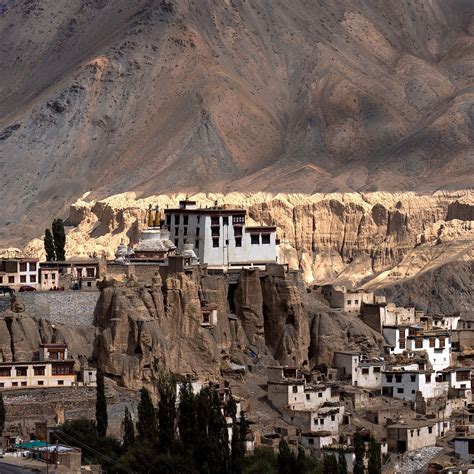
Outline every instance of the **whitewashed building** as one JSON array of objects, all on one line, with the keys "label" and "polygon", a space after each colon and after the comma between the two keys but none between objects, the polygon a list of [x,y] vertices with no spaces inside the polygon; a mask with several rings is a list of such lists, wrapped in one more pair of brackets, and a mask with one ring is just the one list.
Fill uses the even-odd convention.
[{"label": "whitewashed building", "polygon": [[351,379],[352,385],[363,388],[372,389],[379,389],[381,386],[381,375],[384,364],[384,360],[366,359],[356,352],[346,351],[334,351],[333,366],[337,368],[341,372],[338,374],[342,377],[350,377]]},{"label": "whitewashed building", "polygon": [[330,434],[337,435],[339,431],[339,426],[343,424],[344,420],[344,406],[337,404],[330,404],[330,406],[324,406],[316,410],[283,410],[283,419],[288,423],[298,427],[305,432],[326,432]]},{"label": "whitewashed building", "polygon": [[194,250],[201,264],[206,264],[211,268],[239,268],[252,265],[256,266],[278,262],[278,247],[279,243],[276,237],[276,226],[246,226],[246,209],[226,209],[221,207],[205,208],[198,208],[195,201],[180,201],[179,208],[165,210],[165,223],[170,233],[170,239],[179,250],[188,242],[194,244]]}]

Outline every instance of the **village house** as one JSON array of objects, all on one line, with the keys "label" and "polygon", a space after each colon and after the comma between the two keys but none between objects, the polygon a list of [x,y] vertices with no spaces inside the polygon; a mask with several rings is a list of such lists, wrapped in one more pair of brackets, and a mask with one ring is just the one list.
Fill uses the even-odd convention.
[{"label": "village house", "polygon": [[283,411],[283,419],[288,423],[296,426],[305,432],[328,432],[334,435],[338,434],[340,425],[348,423],[348,416],[345,417],[344,412],[344,406],[338,403],[328,403],[316,410],[295,410],[287,409]]},{"label": "village house", "polygon": [[74,369],[74,360],[69,357],[66,344],[41,344],[39,349],[38,360],[30,361],[0,362],[0,388],[18,388],[70,386],[75,386],[77,379],[77,375]]},{"label": "village house", "polygon": [[449,387],[449,388],[466,390],[470,392],[472,388],[471,383],[472,370],[468,367],[450,367],[437,372],[437,380],[440,382],[447,382]]},{"label": "village house", "polygon": [[398,307],[393,303],[382,303],[366,303],[362,306],[361,313],[361,319],[368,325],[378,332],[382,333],[384,326],[407,326],[415,324],[419,322],[423,312],[417,311],[416,312],[415,307]]},{"label": "village house", "polygon": [[100,277],[99,272],[99,263],[97,259],[85,257],[76,257],[63,261],[40,262],[40,282],[39,289],[44,291],[59,288],[72,289],[90,291],[97,291],[96,285]]},{"label": "village house", "polygon": [[331,308],[337,308],[341,309],[345,312],[353,314],[360,314],[362,306],[366,304],[382,303],[385,302],[385,296],[375,296],[373,292],[360,289],[349,289],[344,286],[323,285],[321,289],[323,295],[329,303]]},{"label": "village house", "polygon": [[387,427],[387,435],[388,451],[393,452],[402,453],[419,449],[424,447],[435,446],[437,438],[444,436],[449,427],[449,423],[438,420],[413,419],[391,425]]},{"label": "village house", "polygon": [[433,329],[441,329],[451,331],[456,330],[460,319],[462,318],[460,312],[455,314],[447,315],[432,315],[432,325]]},{"label": "village house", "polygon": [[387,396],[415,402],[417,397],[417,392],[420,392],[424,399],[438,397],[446,394],[448,389],[447,384],[437,384],[435,372],[432,370],[422,370],[412,367],[405,368],[401,367],[395,367],[391,369],[385,369],[382,374],[382,394]]},{"label": "village house", "polygon": [[194,245],[195,252],[201,264],[207,264],[209,268],[219,269],[238,268],[249,266],[259,266],[278,262],[278,248],[279,242],[276,236],[276,226],[246,226],[246,217],[247,211],[243,209],[227,209],[217,206],[210,208],[198,208],[195,201],[184,200],[179,202],[179,208],[165,210],[165,224],[170,232],[170,238],[177,249],[182,249],[185,244],[190,243]]},{"label": "village house", "polygon": [[381,373],[384,366],[384,361],[377,359],[368,359],[355,352],[334,351],[333,366],[341,370],[339,374],[341,378],[351,377],[352,385],[359,387],[370,389],[380,389],[381,385]]},{"label": "village house", "polygon": [[470,463],[474,463],[474,434],[468,434],[464,436],[456,436],[454,439],[454,447],[456,455],[461,459]]},{"label": "village house", "polygon": [[418,326],[384,326],[383,330],[383,334],[388,344],[388,350],[389,354],[400,354],[407,351],[415,353],[421,351],[425,351],[432,366],[435,371],[441,370],[449,366],[451,361],[451,337],[449,331],[425,331]]},{"label": "village house", "polygon": [[319,432],[304,432],[301,434],[300,441],[301,445],[305,448],[316,452],[316,453],[325,447],[329,446],[337,442],[338,436],[325,431],[321,431]]},{"label": "village house", "polygon": [[39,260],[34,258],[11,258],[9,259],[0,259],[0,286],[8,286],[14,290],[18,290],[23,286],[30,286],[38,290],[39,275],[38,277]]}]

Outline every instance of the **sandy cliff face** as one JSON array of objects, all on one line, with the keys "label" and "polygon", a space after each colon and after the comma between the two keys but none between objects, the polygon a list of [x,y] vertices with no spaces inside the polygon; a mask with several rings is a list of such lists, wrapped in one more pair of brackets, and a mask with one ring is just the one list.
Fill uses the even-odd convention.
[{"label": "sandy cliff face", "polygon": [[33,237],[55,214],[66,213],[69,204],[90,189],[96,199],[130,190],[143,195],[181,191],[227,192],[232,191],[313,192],[397,190],[433,191],[439,189],[459,189],[472,185],[473,24],[474,4],[471,0],[370,1],[356,0],[255,0],[251,1],[126,0],[102,1],[4,0],[0,16],[0,165],[0,181],[5,205],[0,216],[0,238],[6,246]]},{"label": "sandy cliff face", "polygon": [[[212,206],[217,199],[219,205],[246,207],[250,222],[276,225],[281,244],[280,257],[292,267],[301,269],[306,283],[340,282],[350,284],[364,284],[371,289],[414,276],[452,261],[471,261],[473,256],[474,229],[471,218],[474,207],[473,194],[467,191],[419,195],[412,193],[388,193],[308,195],[296,194],[248,194],[232,193],[227,195],[199,194],[191,196],[202,206]],[[162,208],[174,206],[186,195],[158,196],[138,200],[132,192],[97,201],[82,199],[72,205],[68,221],[71,226],[67,241],[69,254],[90,254],[103,251],[110,257],[122,239],[133,244],[138,241],[140,229],[144,226],[145,211],[151,203]],[[42,242],[36,239],[27,246],[27,253],[35,254],[42,251]]]}]

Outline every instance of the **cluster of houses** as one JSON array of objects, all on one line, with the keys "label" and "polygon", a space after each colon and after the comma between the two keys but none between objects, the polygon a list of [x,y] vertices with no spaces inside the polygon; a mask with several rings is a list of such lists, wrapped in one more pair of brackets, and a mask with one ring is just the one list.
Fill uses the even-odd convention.
[{"label": "cluster of houses", "polygon": [[[269,402],[282,413],[283,420],[293,427],[295,441],[320,457],[332,452],[339,456],[344,452],[350,473],[355,458],[353,436],[356,431],[370,432],[378,442],[384,459],[390,463],[389,453],[397,459],[412,451],[434,446],[449,434],[454,440],[452,447],[459,462],[474,462],[474,407],[471,403],[472,385],[470,319],[469,315],[428,315],[411,307],[403,308],[386,302],[384,298],[363,290],[350,290],[326,286],[320,289],[331,307],[340,309],[357,316],[384,337],[384,353],[376,357],[356,351],[334,351],[332,365],[308,372],[290,367],[268,367],[267,397]],[[272,432],[266,441],[271,444]]]}]

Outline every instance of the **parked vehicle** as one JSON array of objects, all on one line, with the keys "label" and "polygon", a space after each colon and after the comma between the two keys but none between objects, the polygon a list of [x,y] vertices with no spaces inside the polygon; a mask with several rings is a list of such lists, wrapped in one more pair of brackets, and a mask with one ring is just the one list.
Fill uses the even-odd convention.
[{"label": "parked vehicle", "polygon": [[16,292],[15,291],[15,290],[7,286],[0,286],[0,294],[4,294],[3,295],[7,294],[11,295]]},{"label": "parked vehicle", "polygon": [[36,288],[33,287],[28,285],[24,285],[19,288],[19,292],[27,292],[36,291]]}]

